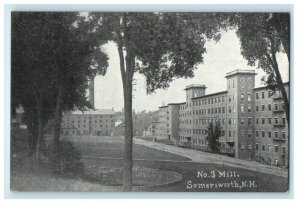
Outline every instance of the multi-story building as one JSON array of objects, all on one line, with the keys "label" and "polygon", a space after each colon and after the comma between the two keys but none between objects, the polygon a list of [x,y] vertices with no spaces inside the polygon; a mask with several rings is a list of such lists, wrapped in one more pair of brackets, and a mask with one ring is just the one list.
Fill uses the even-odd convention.
[{"label": "multi-story building", "polygon": [[115,112],[111,109],[101,109],[97,110],[91,110],[82,112],[80,111],[67,112],[63,115],[61,127],[61,135],[67,136],[69,135],[86,136],[84,135],[101,136],[111,136],[113,132],[115,125]]},{"label": "multi-story building", "polygon": [[[285,111],[286,111],[282,95],[278,90],[274,92],[265,87],[254,88],[255,98],[255,156],[258,161],[264,162],[269,164],[280,165],[287,165],[288,157],[288,128]],[[285,88],[287,93],[289,92],[288,84],[285,84]]]},{"label": "multi-story building", "polygon": [[[288,129],[285,116],[285,111],[282,97],[276,92],[273,96],[273,92],[265,87],[255,88],[255,76],[256,74],[254,70],[236,70],[226,74],[227,84],[227,90],[207,95],[205,93],[206,85],[190,85],[185,88],[186,94],[186,101],[182,103],[165,105],[159,108],[160,115],[159,120],[160,124],[159,131],[159,136],[169,139],[171,138],[181,142],[191,141],[191,148],[202,150],[207,150],[208,144],[206,139],[207,135],[207,128],[209,123],[216,124],[218,121],[222,129],[221,146],[221,151],[232,155],[237,158],[251,160],[255,159],[259,161],[275,165],[287,165]],[[285,84],[287,92],[288,92],[288,84]],[[174,126],[179,123],[177,130]]]}]

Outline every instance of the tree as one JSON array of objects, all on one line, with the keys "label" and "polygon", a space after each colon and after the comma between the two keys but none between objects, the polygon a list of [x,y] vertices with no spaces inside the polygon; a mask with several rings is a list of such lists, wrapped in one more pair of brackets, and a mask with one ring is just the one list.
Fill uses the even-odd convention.
[{"label": "tree", "polygon": [[289,13],[242,13],[235,15],[236,21],[231,21],[237,25],[237,36],[239,37],[241,46],[241,55],[248,61],[248,65],[253,66],[257,65],[257,67],[262,69],[266,73],[267,77],[262,79],[270,89],[275,90],[279,89],[283,97],[287,121],[289,122],[289,101],[282,79],[277,60],[277,54],[282,52],[287,54],[288,61],[290,58],[290,37],[289,39],[290,31],[290,19]]},{"label": "tree", "polygon": [[[99,36],[92,33],[90,31],[84,17],[80,17],[79,13],[71,12],[65,13],[45,12],[41,13],[27,12],[14,12],[12,16],[12,108],[19,104],[23,106],[25,110],[25,114],[32,133],[32,142],[38,155],[39,148],[43,135],[44,126],[50,119],[54,120],[54,145],[57,146],[59,141],[62,111],[76,108],[83,109],[90,106],[85,95],[87,87],[88,78],[97,73],[105,74],[107,63],[107,56],[100,50],[100,46],[105,42],[98,40]],[[34,125],[37,121],[38,125]]]},{"label": "tree", "polygon": [[222,135],[222,129],[220,123],[221,122],[216,122],[215,126],[212,122],[208,124],[207,131],[208,134],[206,138],[206,139],[208,142],[208,146],[212,152],[220,152],[221,145],[220,138]]},{"label": "tree", "polygon": [[125,134],[124,157],[123,191],[131,191],[132,187],[132,149],[133,133],[132,110],[132,84],[135,72],[139,72],[146,77],[147,89],[147,93],[151,93],[160,88],[167,88],[173,79],[182,77],[187,78],[194,76],[193,72],[196,68],[196,64],[203,63],[203,55],[206,51],[204,45],[207,38],[220,39],[216,32],[218,31],[217,20],[213,18],[208,18],[208,16],[212,17],[216,14],[203,13],[202,15],[197,13],[161,13],[91,13],[89,17],[90,21],[94,26],[96,30],[108,30],[111,35],[108,39],[115,42],[117,46],[119,55],[121,76],[122,76],[124,100],[125,118]]}]

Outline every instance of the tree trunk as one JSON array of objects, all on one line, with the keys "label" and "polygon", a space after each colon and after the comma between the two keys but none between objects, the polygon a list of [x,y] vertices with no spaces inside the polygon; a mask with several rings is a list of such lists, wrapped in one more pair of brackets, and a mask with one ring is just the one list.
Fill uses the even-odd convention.
[{"label": "tree trunk", "polygon": [[124,98],[125,116],[125,135],[124,156],[124,160],[123,158],[124,163],[123,182],[123,191],[131,191],[132,189],[132,172],[133,162],[132,157],[133,137],[133,132],[132,111],[132,82],[127,80],[126,81],[127,85],[126,90],[126,94],[124,94]]},{"label": "tree trunk", "polygon": [[281,75],[279,69],[278,64],[277,62],[275,53],[273,53],[272,56],[273,61],[272,65],[273,63],[273,68],[275,72],[276,76],[276,81],[278,85],[278,87],[281,93],[284,100],[285,108],[286,118],[288,125],[289,123],[289,102],[287,94],[283,84]]},{"label": "tree trunk", "polygon": [[38,161],[40,158],[40,152],[42,143],[43,135],[43,119],[42,114],[43,110],[41,96],[40,96],[38,101],[37,102],[37,106],[38,122],[38,132],[37,136],[36,153],[36,157]]},{"label": "tree trunk", "polygon": [[58,89],[58,94],[56,100],[55,116],[54,125],[54,148],[58,148],[60,139],[61,124],[62,116],[62,104],[63,88],[61,85]]}]

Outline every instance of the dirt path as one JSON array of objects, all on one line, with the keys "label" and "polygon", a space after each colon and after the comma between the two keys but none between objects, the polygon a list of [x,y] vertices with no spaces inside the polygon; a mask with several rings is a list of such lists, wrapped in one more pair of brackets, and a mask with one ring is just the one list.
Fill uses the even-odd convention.
[{"label": "dirt path", "polygon": [[196,150],[191,149],[187,149],[169,145],[153,142],[148,141],[134,138],[134,143],[137,144],[153,148],[159,150],[183,156],[188,158],[192,160],[192,162],[201,163],[211,163],[224,165],[241,168],[268,174],[272,174],[278,176],[284,177],[288,177],[288,172],[286,169],[282,169],[277,167],[266,165],[261,164],[253,161],[242,160],[222,155],[214,154]]}]

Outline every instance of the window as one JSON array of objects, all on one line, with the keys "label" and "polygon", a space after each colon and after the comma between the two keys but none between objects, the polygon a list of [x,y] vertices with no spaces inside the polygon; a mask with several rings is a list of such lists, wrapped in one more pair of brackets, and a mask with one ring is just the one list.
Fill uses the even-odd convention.
[{"label": "window", "polygon": [[282,124],[285,125],[286,121],[286,119],[284,118],[282,118]]},{"label": "window", "polygon": [[232,96],[228,95],[228,101],[231,102],[231,97]]},{"label": "window", "polygon": [[282,132],[282,139],[286,139],[286,135],[285,132]]},{"label": "window", "polygon": [[265,151],[265,145],[262,145],[262,151]]},{"label": "window", "polygon": [[286,148],[284,145],[282,148],[282,154],[285,154]]},{"label": "window", "polygon": [[243,130],[241,130],[241,138],[244,138],[245,134],[245,131]]},{"label": "window", "polygon": [[275,124],[278,124],[278,118],[275,118]]},{"label": "window", "polygon": [[275,104],[275,109],[277,112],[278,108],[278,104]]},{"label": "window", "polygon": [[251,105],[248,105],[248,112],[249,112],[253,111],[251,109]]},{"label": "window", "polygon": [[222,107],[222,113],[225,113],[225,107]]},{"label": "window", "polygon": [[232,97],[232,101],[236,100],[235,99],[235,95],[233,93]]},{"label": "window", "polygon": [[244,125],[245,123],[245,122],[244,118],[241,118],[241,125]]},{"label": "window", "polygon": [[242,92],[241,97],[242,102],[244,99],[244,94]]},{"label": "window", "polygon": [[231,118],[228,118],[229,125],[231,125]]},{"label": "window", "polygon": [[244,113],[244,105],[241,105],[241,113]]},{"label": "window", "polygon": [[232,131],[228,130],[228,137],[231,137],[231,132]]},{"label": "window", "polygon": [[279,133],[277,132],[275,132],[275,138],[278,138],[279,137]]},{"label": "window", "polygon": [[262,124],[265,124],[265,118],[262,118]]},{"label": "window", "polygon": [[259,133],[260,132],[256,131],[256,137],[259,137]]},{"label": "window", "polygon": [[244,150],[245,148],[244,144],[242,142],[241,144],[241,150]]},{"label": "window", "polygon": [[250,116],[248,119],[248,125],[252,125],[252,118]]},{"label": "window", "polygon": [[256,99],[259,99],[259,94],[260,93],[256,92]]},{"label": "window", "polygon": [[272,145],[268,144],[268,151],[271,151],[271,146]]},{"label": "window", "polygon": [[258,105],[257,107],[256,105],[256,111],[260,110],[259,109]]},{"label": "window", "polygon": [[252,150],[252,144],[250,142],[248,145],[248,150]]},{"label": "window", "polygon": [[260,119],[256,118],[256,124],[259,124],[259,120]]},{"label": "window", "polygon": [[278,153],[278,149],[279,149],[277,144],[276,146],[275,144],[274,148],[274,152]]},{"label": "window", "polygon": [[236,125],[236,118],[233,118],[233,125]]},{"label": "window", "polygon": [[248,101],[251,101],[251,94],[248,94]]},{"label": "window", "polygon": [[265,105],[261,105],[261,110],[264,111],[265,109]]},{"label": "window", "polygon": [[248,136],[249,138],[252,137],[252,131],[250,129],[248,132]]},{"label": "window", "polygon": [[265,131],[262,131],[262,136],[264,139],[265,135]]},{"label": "window", "polygon": [[264,98],[264,92],[261,92],[261,96],[263,100]]},{"label": "window", "polygon": [[268,110],[271,111],[271,104],[268,104]]},{"label": "window", "polygon": [[281,106],[283,111],[284,109],[285,111],[285,104],[283,102]]},{"label": "window", "polygon": [[268,98],[271,98],[272,94],[272,92],[270,91],[268,91]]},{"label": "window", "polygon": [[269,130],[268,134],[268,138],[271,138],[271,132]]},{"label": "window", "polygon": [[272,124],[272,119],[270,118],[268,118],[268,124]]},{"label": "window", "polygon": [[235,106],[233,106],[233,112],[236,112]]},{"label": "window", "polygon": [[258,150],[259,146],[257,142],[255,145],[255,149]]},{"label": "window", "polygon": [[228,107],[228,112],[231,113],[231,106]]}]

